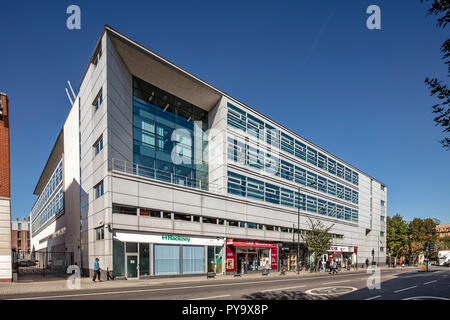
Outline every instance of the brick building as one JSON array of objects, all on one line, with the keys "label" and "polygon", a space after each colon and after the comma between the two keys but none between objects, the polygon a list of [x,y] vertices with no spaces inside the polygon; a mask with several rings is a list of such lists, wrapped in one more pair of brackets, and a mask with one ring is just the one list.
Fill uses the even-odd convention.
[{"label": "brick building", "polygon": [[19,219],[11,221],[11,246],[13,253],[16,253],[18,258],[27,258],[31,251],[30,244],[31,239],[30,234],[30,224],[28,219],[18,220]]},{"label": "brick building", "polygon": [[10,223],[11,219],[10,188],[10,151],[9,128],[9,103],[7,95],[4,93],[0,92],[0,281],[12,281],[11,246],[11,234]]},{"label": "brick building", "polygon": [[436,226],[436,230],[439,235],[439,237],[443,237],[450,236],[450,224],[446,224],[444,225],[438,225]]}]

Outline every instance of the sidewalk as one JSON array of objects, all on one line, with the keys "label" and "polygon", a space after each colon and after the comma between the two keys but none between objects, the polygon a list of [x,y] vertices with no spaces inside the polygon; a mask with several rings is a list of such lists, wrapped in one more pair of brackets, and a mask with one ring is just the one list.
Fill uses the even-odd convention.
[{"label": "sidewalk", "polygon": [[[281,276],[280,272],[272,272],[268,275],[264,276],[260,273],[256,273],[244,274],[240,276],[228,275],[218,275],[214,278],[207,279],[205,275],[199,276],[164,278],[158,278],[131,280],[115,280],[111,281],[93,282],[91,278],[80,278],[81,290],[88,290],[118,288],[131,288],[179,283],[206,282],[211,282],[227,280],[230,281],[249,280],[280,279],[317,277],[322,276],[327,277],[331,276],[327,272],[323,271],[317,272],[301,271],[299,276],[294,272],[286,272],[286,275]],[[0,300],[2,295],[11,294],[23,294],[28,293],[68,291],[67,280],[59,276],[48,275],[44,278],[40,276],[36,275],[36,277],[22,281],[10,283],[0,283]],[[366,273],[366,269],[359,268],[353,271],[341,270],[338,275]],[[381,270],[396,270],[400,272],[403,270],[418,270],[418,267],[399,267],[395,268],[381,267]]]}]

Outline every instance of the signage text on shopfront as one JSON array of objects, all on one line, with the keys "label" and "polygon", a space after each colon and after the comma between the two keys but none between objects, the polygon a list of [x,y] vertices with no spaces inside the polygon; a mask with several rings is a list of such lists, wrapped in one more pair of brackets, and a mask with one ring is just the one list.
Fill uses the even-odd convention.
[{"label": "signage text on shopfront", "polygon": [[190,242],[190,237],[173,236],[169,235],[163,235],[162,238],[162,240],[181,241],[188,242]]}]

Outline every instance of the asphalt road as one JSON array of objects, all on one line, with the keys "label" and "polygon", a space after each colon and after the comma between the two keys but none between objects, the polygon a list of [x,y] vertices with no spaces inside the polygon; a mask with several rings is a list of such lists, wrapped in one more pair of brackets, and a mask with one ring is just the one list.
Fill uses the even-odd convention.
[{"label": "asphalt road", "polygon": [[112,299],[117,300],[326,300],[330,299],[347,300],[391,300],[414,299],[445,299],[450,300],[450,268],[436,268],[431,272],[420,272],[416,270],[396,268],[381,271],[379,286],[374,281],[369,281],[373,289],[368,288],[368,278],[373,276],[372,274],[360,273],[343,273],[334,276],[322,273],[318,275],[299,277],[286,277],[273,275],[265,279],[248,279],[244,277],[231,280],[197,281],[159,285],[106,289],[74,290],[59,292],[33,293],[18,295],[1,295],[0,299],[37,300],[108,300]]}]

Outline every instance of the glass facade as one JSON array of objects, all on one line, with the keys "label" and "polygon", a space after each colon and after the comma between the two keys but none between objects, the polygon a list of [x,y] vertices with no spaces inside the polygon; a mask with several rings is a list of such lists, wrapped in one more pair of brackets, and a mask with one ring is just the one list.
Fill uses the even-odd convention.
[{"label": "glass facade", "polygon": [[[308,185],[309,188],[320,191],[327,194],[358,205],[358,192],[350,188],[344,186],[315,173],[297,166],[290,162],[285,160],[280,160],[274,156],[260,148],[255,148],[235,138],[228,137],[227,142],[227,154],[228,160],[232,161],[258,171],[265,172],[269,174],[304,186]],[[234,189],[232,194],[236,194],[238,190]],[[256,194],[252,193],[251,198]],[[319,154],[323,158],[323,154]],[[241,191],[238,195],[242,195]],[[252,185],[254,187],[255,181]]]},{"label": "glass facade", "polygon": [[113,275],[117,277],[124,276],[125,276],[125,261],[124,246],[124,242],[113,240]]},{"label": "glass facade", "polygon": [[355,185],[359,185],[359,174],[347,167],[339,163],[316,150],[313,147],[307,146],[293,137],[245,112],[232,104],[228,103],[227,123],[229,127],[233,127],[249,134],[273,147],[277,148],[290,154],[304,161],[330,173]]},{"label": "glass facade", "polygon": [[204,273],[205,271],[205,248],[202,246],[182,246],[183,263],[182,261],[183,274]]},{"label": "glass facade", "polygon": [[161,275],[180,274],[180,246],[176,245],[172,245],[154,244],[154,275]]},{"label": "glass facade", "polygon": [[31,224],[32,232],[36,232],[39,228],[56,215],[62,213],[64,208],[64,193],[62,189],[63,175],[63,164],[61,159],[60,161],[40,195],[31,211]]},{"label": "glass facade", "polygon": [[[301,210],[313,213],[325,214],[332,217],[353,222],[358,222],[358,211],[338,204],[308,195],[300,194],[296,191],[285,188],[242,175],[228,170],[228,193],[240,196],[247,197],[263,201],[288,207],[297,208],[299,205]],[[343,214],[345,209],[348,214]],[[344,193],[344,187],[341,192]]]},{"label": "glass facade", "polygon": [[208,190],[208,170],[207,137],[205,132],[208,128],[208,116],[207,112],[138,78],[133,78],[133,162],[148,170],[139,170],[138,174],[169,182]]}]

